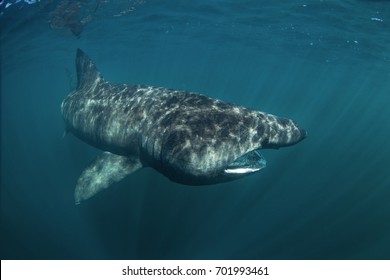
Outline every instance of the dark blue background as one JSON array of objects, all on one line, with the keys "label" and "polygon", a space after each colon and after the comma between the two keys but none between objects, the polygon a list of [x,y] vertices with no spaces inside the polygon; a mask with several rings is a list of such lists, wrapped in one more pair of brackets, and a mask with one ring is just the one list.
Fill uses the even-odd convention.
[{"label": "dark blue background", "polygon": [[[390,3],[386,1],[161,1],[111,1],[101,4],[94,13],[96,1],[81,1],[80,20],[92,16],[77,39],[68,28],[54,28],[50,15],[59,1],[42,1],[38,4],[30,5],[20,3],[7,8],[0,18],[1,42],[1,259],[347,259],[390,259]],[[64,127],[60,112],[61,101],[75,85],[75,51],[79,46],[94,60],[106,79],[113,82],[146,84],[201,92],[209,96],[293,119],[308,131],[308,138],[297,145],[283,149],[263,151],[268,163],[267,168],[259,173],[234,182],[210,186],[194,187],[173,183],[152,169],[143,169],[79,206],[74,205],[73,194],[77,179],[82,171],[100,152],[70,135],[63,138]]]}]

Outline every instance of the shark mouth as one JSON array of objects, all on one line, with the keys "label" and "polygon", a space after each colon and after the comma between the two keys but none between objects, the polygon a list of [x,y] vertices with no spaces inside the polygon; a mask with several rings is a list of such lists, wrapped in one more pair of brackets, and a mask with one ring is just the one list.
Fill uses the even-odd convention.
[{"label": "shark mouth", "polygon": [[226,167],[224,171],[225,174],[238,175],[250,174],[258,171],[266,167],[266,162],[265,158],[261,155],[259,151],[261,149],[257,149],[249,152],[236,159],[236,160]]}]

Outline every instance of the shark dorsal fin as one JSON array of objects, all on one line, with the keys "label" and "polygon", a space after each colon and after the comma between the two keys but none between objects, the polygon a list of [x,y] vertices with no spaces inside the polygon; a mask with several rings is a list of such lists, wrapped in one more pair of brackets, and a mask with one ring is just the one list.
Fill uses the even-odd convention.
[{"label": "shark dorsal fin", "polygon": [[77,89],[86,88],[84,89],[92,88],[92,90],[99,84],[104,81],[103,77],[102,76],[93,62],[81,49],[77,49],[76,61],[77,79],[78,80],[77,85]]}]

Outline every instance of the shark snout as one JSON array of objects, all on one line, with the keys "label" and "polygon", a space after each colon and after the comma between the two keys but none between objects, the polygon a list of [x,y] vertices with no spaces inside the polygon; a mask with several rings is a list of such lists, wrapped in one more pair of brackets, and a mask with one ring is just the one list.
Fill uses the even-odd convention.
[{"label": "shark snout", "polygon": [[307,137],[307,131],[301,127],[292,120],[290,119],[277,117],[272,115],[269,119],[269,133],[267,137],[262,145],[263,148],[276,148],[294,145],[295,144],[301,141]]},{"label": "shark snout", "polygon": [[304,129],[298,126],[298,129],[300,133],[300,140],[302,140],[306,138],[307,136],[307,131]]},{"label": "shark snout", "polygon": [[298,136],[298,141],[296,142],[298,142],[306,138],[307,136],[307,131],[299,125],[294,121],[290,120],[291,121]]}]

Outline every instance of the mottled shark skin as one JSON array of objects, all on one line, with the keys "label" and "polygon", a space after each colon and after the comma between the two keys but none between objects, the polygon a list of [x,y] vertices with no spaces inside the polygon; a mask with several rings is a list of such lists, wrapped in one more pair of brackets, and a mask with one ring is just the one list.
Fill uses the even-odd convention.
[{"label": "mottled shark skin", "polygon": [[76,90],[72,92],[63,100],[61,108],[67,131],[89,144],[104,151],[103,155],[97,158],[81,175],[77,183],[75,193],[75,202],[79,203],[143,167],[151,167],[160,172],[173,181],[190,185],[201,185],[219,183],[236,179],[256,172],[265,167],[265,161],[259,151],[263,149],[289,146],[297,143],[306,137],[306,132],[291,120],[213,99],[202,94],[151,86],[123,84],[113,84],[105,81],[93,62],[82,50],[77,49],[76,61],[78,84]]}]

